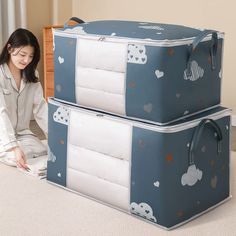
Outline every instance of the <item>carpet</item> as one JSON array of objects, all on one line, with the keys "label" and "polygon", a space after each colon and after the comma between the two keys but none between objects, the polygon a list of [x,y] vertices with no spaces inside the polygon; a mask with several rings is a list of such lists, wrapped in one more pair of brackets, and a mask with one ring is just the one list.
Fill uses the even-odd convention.
[{"label": "carpet", "polygon": [[236,236],[236,179],[235,175],[236,169],[236,152],[233,152],[231,158],[231,187],[233,198],[209,212],[178,228],[168,231],[162,229],[119,211],[58,187],[49,183],[45,180],[41,180],[21,173],[15,168],[0,164],[0,235],[7,236],[68,236],[142,236],[146,235],[151,236],[164,236],[168,235],[179,236],[223,236]]}]

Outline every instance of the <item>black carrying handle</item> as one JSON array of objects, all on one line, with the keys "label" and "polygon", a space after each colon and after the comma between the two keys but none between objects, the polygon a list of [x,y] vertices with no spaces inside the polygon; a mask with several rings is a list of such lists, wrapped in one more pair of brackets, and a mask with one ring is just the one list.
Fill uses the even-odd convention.
[{"label": "black carrying handle", "polygon": [[198,45],[204,38],[210,34],[212,35],[211,44],[209,51],[209,53],[211,57],[211,67],[213,71],[216,67],[216,60],[215,60],[217,52],[218,42],[218,36],[216,31],[212,30],[204,30],[202,33],[195,38],[189,50],[188,58],[187,63],[187,68],[186,72],[187,76],[191,76],[192,75],[191,66],[192,56],[194,51]]},{"label": "black carrying handle", "polygon": [[194,163],[194,153],[200,139],[202,133],[204,129],[206,124],[208,124],[213,128],[216,133],[217,145],[217,153],[220,153],[221,151],[221,143],[223,136],[222,138],[222,133],[220,128],[216,122],[214,120],[210,119],[203,119],[198,125],[195,130],[193,134],[190,146],[189,153],[189,165],[195,164]]},{"label": "black carrying handle", "polygon": [[69,26],[68,22],[69,23],[71,21],[73,21],[79,24],[84,23],[85,23],[83,20],[77,17],[72,17],[64,24],[64,28],[70,27]]}]

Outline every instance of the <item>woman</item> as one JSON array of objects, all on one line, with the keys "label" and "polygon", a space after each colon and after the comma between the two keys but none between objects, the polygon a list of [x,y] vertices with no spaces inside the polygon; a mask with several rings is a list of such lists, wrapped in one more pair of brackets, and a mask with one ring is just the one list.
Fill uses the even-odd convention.
[{"label": "woman", "polygon": [[39,139],[30,131],[29,126],[31,118],[34,117],[36,121],[47,136],[47,105],[43,97],[43,93],[41,85],[38,79],[36,68],[40,59],[40,50],[37,38],[29,31],[25,29],[19,28],[11,34],[0,55],[0,158],[3,162],[17,166],[21,168],[27,169],[27,158],[31,156],[35,157],[46,153],[46,149]]}]

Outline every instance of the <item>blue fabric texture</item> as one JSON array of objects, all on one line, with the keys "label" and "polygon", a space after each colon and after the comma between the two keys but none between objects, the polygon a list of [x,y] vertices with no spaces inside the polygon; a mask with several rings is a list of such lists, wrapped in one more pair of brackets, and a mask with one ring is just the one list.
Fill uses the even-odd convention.
[{"label": "blue fabric texture", "polygon": [[131,189],[130,208],[132,213],[152,222],[163,226],[169,228],[186,220],[204,211],[229,197],[229,133],[230,117],[226,116],[216,121],[220,128],[223,136],[222,145],[222,149],[220,153],[217,152],[217,143],[212,126],[206,126],[202,134],[194,156],[194,164],[189,167],[189,146],[194,131],[196,127],[173,133],[161,133],[150,130],[134,127],[133,130],[132,153],[131,178]]},{"label": "blue fabric texture", "polygon": [[54,93],[55,97],[59,98],[66,101],[75,103],[76,102],[75,95],[75,72],[76,50],[76,39],[72,38],[55,36],[54,39],[54,43],[55,47],[54,52]]},{"label": "blue fabric texture", "polygon": [[[209,40],[199,42],[198,38],[211,31],[176,25],[145,22],[125,21],[94,21],[66,27],[60,30],[60,35],[55,34],[54,38],[55,46],[55,97],[70,102],[75,102],[75,85],[76,37],[84,36],[88,37],[95,36],[105,37],[101,40],[106,40],[106,37],[114,40],[122,38],[127,40],[127,57],[125,93],[125,115],[132,118],[147,121],[155,122],[160,125],[170,123],[178,119],[210,108],[219,105],[221,100],[222,55],[223,39],[219,37],[213,40],[217,40],[216,47],[212,50],[213,35]],[[192,43],[196,46],[192,52]],[[214,50],[214,58],[210,53]],[[183,43],[186,39],[190,42]],[[211,68],[214,63],[215,69]],[[217,36],[217,31],[213,34]],[[94,109],[99,109],[99,107],[94,107]],[[64,38],[63,33],[67,34]],[[191,58],[189,53],[191,50]],[[113,55],[105,55],[108,57]],[[197,41],[196,45],[193,43]]]},{"label": "blue fabric texture", "polygon": [[66,187],[66,178],[67,156],[67,136],[68,130],[69,114],[69,110],[65,109],[65,107],[53,104],[49,101],[48,126],[48,149],[49,147],[48,153],[49,159],[48,157],[47,172],[47,180],[58,184]]}]

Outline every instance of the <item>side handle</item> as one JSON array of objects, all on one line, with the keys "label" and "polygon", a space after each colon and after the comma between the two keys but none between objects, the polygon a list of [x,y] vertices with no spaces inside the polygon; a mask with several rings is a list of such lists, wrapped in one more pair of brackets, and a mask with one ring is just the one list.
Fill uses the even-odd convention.
[{"label": "side handle", "polygon": [[76,23],[77,24],[85,23],[83,20],[77,17],[71,17],[66,23],[65,21],[64,28],[68,28],[69,26],[69,22],[73,22],[72,21]]},{"label": "side handle", "polygon": [[215,60],[217,52],[218,42],[218,36],[216,31],[210,30],[204,30],[202,33],[195,38],[189,50],[187,62],[187,72],[186,70],[187,76],[191,76],[192,74],[191,67],[191,63],[193,55],[193,53],[196,48],[201,41],[210,34],[212,35],[210,48],[209,49],[209,53],[211,57],[211,67],[213,71],[216,67],[216,60]]},{"label": "side handle", "polygon": [[197,147],[201,136],[206,125],[207,124],[209,124],[216,134],[217,144],[217,153],[219,153],[221,152],[221,148],[222,134],[221,130],[217,123],[214,120],[210,119],[203,119],[196,128],[193,134],[190,146],[189,155],[189,165],[195,164],[194,163],[194,155],[196,148]]}]

